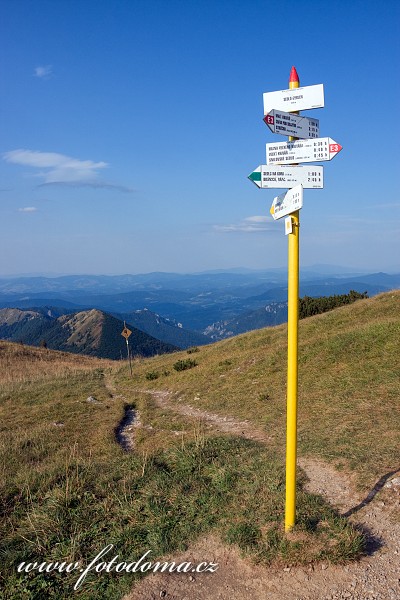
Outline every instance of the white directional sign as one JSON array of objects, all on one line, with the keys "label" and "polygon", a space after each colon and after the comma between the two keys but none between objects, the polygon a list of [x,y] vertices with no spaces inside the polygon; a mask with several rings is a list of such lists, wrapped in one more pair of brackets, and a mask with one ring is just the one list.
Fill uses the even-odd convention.
[{"label": "white directional sign", "polygon": [[264,116],[273,110],[284,111],[288,112],[305,110],[324,107],[324,94],[323,83],[317,85],[309,86],[270,92],[263,94],[264,108]]},{"label": "white directional sign", "polygon": [[309,138],[319,138],[319,120],[298,115],[275,110],[271,110],[264,118],[264,121],[273,133],[281,134],[287,136],[292,136],[304,139]]},{"label": "white directional sign", "polygon": [[301,140],[290,142],[272,143],[266,144],[267,165],[286,164],[290,164],[302,162],[315,162],[331,160],[340,152],[342,146],[329,137],[321,138]]},{"label": "white directional sign", "polygon": [[276,220],[288,215],[302,208],[303,204],[303,189],[302,184],[293,188],[286,193],[278,196],[274,198],[270,211],[271,215],[272,215],[274,220]]},{"label": "white directional sign", "polygon": [[283,167],[259,165],[248,177],[257,187],[265,189],[274,188],[291,188],[302,183],[303,188],[316,189],[323,189],[323,166],[287,166]]}]

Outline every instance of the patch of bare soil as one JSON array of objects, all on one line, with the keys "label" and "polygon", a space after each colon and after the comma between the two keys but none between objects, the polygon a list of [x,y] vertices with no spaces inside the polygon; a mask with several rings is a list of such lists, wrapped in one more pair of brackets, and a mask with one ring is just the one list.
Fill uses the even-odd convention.
[{"label": "patch of bare soil", "polygon": [[[212,535],[200,539],[184,553],[163,559],[179,563],[190,561],[194,566],[202,562],[218,563],[219,567],[215,573],[152,573],[135,585],[132,591],[122,600],[154,600],[159,597],[169,600],[262,600],[397,600],[400,596],[400,524],[393,519],[393,514],[400,504],[400,487],[394,473],[385,474],[365,498],[356,493],[349,477],[319,460],[306,458],[298,460],[308,477],[307,489],[311,492],[321,494],[343,514],[364,531],[368,540],[368,554],[359,561],[343,566],[336,566],[328,563],[292,568],[263,567],[252,564],[250,560],[242,558],[235,547],[228,547]],[[245,421],[239,422],[232,418],[209,413],[187,405],[171,403],[169,392],[159,391],[152,394],[158,405],[185,415],[196,416],[211,424],[218,430],[244,436],[266,443],[269,437]]]},{"label": "patch of bare soil", "polygon": [[193,406],[185,404],[171,404],[170,392],[166,391],[155,391],[149,392],[155,400],[159,408],[169,409],[179,413],[185,416],[194,417],[213,427],[214,430],[237,435],[261,442],[268,442],[271,438],[264,432],[256,430],[252,424],[248,421],[239,421],[232,417],[210,413]]},{"label": "patch of bare soil", "polygon": [[[141,426],[140,415],[138,411],[128,404],[125,408],[124,415],[119,424],[115,430],[115,434],[116,440],[125,451],[130,452],[134,450],[135,444],[135,429]],[[111,399],[121,398],[121,399],[126,400],[125,396],[118,394],[113,381],[109,376],[106,376],[104,380],[105,386],[110,394]]]}]

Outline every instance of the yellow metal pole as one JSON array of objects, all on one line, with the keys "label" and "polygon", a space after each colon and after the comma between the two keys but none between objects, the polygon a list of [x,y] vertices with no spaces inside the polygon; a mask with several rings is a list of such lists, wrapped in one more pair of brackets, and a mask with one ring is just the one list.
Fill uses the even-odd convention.
[{"label": "yellow metal pole", "polygon": [[[286,452],[286,491],[285,514],[285,532],[289,531],[294,527],[296,516],[296,474],[297,452],[297,409],[298,387],[298,330],[299,306],[299,210],[291,214],[292,224],[292,231],[288,236],[288,354],[287,377],[287,429]],[[300,84],[296,69],[292,67],[289,83],[289,89],[297,88]],[[291,135],[289,141],[296,140]]]}]

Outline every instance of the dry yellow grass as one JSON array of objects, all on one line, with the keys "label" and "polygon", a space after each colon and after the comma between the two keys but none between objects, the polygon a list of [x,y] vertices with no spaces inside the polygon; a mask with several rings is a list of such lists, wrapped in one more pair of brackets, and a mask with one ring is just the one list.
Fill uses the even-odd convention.
[{"label": "dry yellow grass", "polygon": [[91,371],[96,368],[108,368],[115,367],[115,361],[100,359],[79,355],[74,355],[66,352],[50,351],[44,348],[38,348],[4,341],[0,341],[0,386],[7,386],[15,384],[22,384],[44,380],[64,378],[84,372]]}]

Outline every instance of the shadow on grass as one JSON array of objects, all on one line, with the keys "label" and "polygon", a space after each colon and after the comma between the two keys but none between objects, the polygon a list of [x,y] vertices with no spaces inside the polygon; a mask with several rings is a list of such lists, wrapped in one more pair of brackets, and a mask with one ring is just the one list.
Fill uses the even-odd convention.
[{"label": "shadow on grass", "polygon": [[354,507],[345,512],[342,516],[349,517],[360,510],[371,502],[375,497],[382,489],[389,478],[399,472],[400,468],[390,472],[384,475],[377,481],[375,485],[365,498],[358,504]]}]

